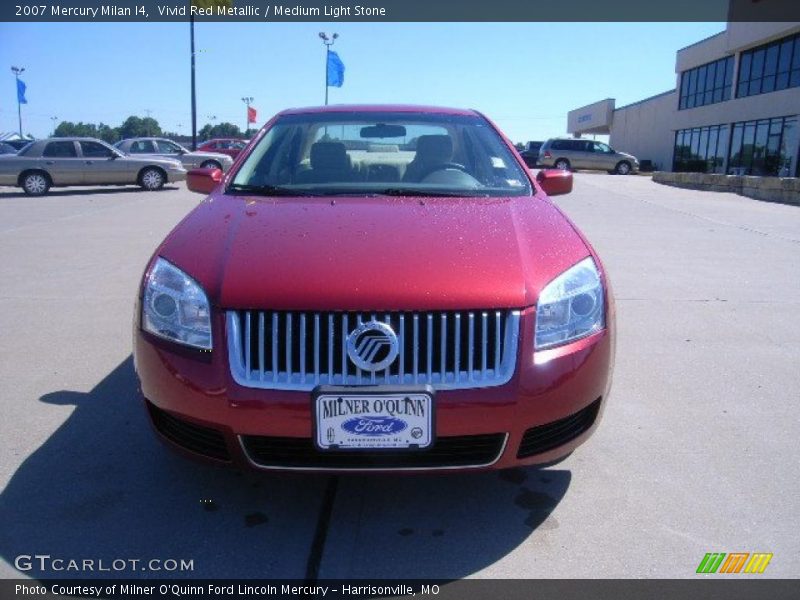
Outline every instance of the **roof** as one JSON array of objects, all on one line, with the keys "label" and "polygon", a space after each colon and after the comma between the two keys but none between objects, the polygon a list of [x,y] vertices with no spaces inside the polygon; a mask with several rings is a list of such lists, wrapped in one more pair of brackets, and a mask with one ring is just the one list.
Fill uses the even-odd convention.
[{"label": "roof", "polygon": [[133,136],[135,137],[125,138],[119,141],[146,140],[162,140],[171,141],[170,139],[162,136]]},{"label": "roof", "polygon": [[676,93],[676,89],[671,89],[666,91],[643,99],[614,109],[614,113],[634,106],[648,102],[667,95]]},{"label": "roof", "polygon": [[689,48],[702,44],[716,37],[725,34],[727,31],[727,27],[726,29],[715,34],[709,36],[698,41],[683,47],[677,50],[678,53],[683,51]]},{"label": "roof", "polygon": [[12,141],[24,139],[25,140],[32,141],[35,139],[28,135],[21,137],[18,133],[14,132],[9,132],[5,133],[0,133],[0,141]]},{"label": "roof", "polygon": [[407,105],[403,104],[393,105],[368,104],[370,105],[334,105],[294,108],[287,109],[278,113],[282,115],[295,114],[322,113],[361,112],[387,112],[426,113],[460,115],[467,115],[474,116],[478,114],[475,110],[421,105]]},{"label": "roof", "polygon": [[99,141],[105,143],[101,139],[93,137],[85,136],[54,136],[56,137],[43,138],[35,141]]}]

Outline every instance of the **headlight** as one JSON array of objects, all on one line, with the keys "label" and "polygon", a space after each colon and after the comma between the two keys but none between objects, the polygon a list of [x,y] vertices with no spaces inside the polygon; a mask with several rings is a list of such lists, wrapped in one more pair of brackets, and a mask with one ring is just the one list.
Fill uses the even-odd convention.
[{"label": "headlight", "polygon": [[145,281],[142,306],[142,325],[143,329],[157,336],[185,345],[203,349],[212,349],[210,309],[207,297],[201,286],[185,273],[159,256]]},{"label": "headlight", "polygon": [[604,329],[604,297],[603,288],[594,260],[590,257],[583,260],[563,273],[546,286],[540,295],[537,305],[536,314],[535,349],[540,350],[564,344]]}]

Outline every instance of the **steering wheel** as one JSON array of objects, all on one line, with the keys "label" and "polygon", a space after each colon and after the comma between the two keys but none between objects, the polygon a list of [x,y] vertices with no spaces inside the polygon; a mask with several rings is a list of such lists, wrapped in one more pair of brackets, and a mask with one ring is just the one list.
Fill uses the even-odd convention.
[{"label": "steering wheel", "polygon": [[440,170],[453,169],[461,171],[469,175],[471,175],[465,166],[461,164],[453,162],[445,162],[431,165],[418,176],[418,180],[421,181],[433,173]]}]

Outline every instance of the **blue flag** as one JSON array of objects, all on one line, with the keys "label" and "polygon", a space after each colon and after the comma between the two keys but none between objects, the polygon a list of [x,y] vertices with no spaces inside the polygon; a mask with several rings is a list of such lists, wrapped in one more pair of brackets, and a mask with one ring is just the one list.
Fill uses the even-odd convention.
[{"label": "blue flag", "polygon": [[336,52],[332,51],[328,51],[327,58],[327,86],[342,87],[344,80],[345,67],[343,63]]},{"label": "blue flag", "polygon": [[21,104],[27,104],[27,101],[25,97],[26,86],[22,80],[17,79],[17,88],[18,102]]}]

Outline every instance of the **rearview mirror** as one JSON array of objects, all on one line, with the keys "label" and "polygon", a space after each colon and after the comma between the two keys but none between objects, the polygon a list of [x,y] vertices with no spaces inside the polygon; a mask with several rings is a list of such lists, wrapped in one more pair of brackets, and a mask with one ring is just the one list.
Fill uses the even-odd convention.
[{"label": "rearview mirror", "polygon": [[571,172],[565,170],[555,169],[541,170],[535,178],[545,193],[549,196],[561,195],[571,193],[573,186],[573,177]]},{"label": "rearview mirror", "polygon": [[361,128],[360,133],[360,138],[395,138],[404,137],[406,134],[406,128],[401,125],[389,125],[380,123],[373,126],[366,126]]},{"label": "rearview mirror", "polygon": [[214,168],[197,168],[189,171],[187,175],[187,186],[190,191],[204,194],[208,194],[216,188],[222,180],[223,173],[220,169]]}]

